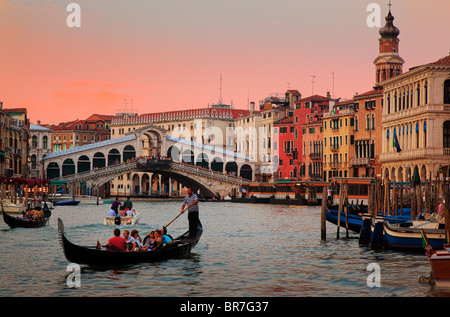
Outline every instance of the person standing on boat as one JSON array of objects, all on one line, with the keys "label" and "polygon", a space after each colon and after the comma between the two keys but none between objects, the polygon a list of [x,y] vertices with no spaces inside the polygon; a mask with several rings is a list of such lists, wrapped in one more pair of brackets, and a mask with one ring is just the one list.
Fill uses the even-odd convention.
[{"label": "person standing on boat", "polygon": [[199,215],[198,196],[193,193],[192,188],[188,188],[187,194],[188,194],[184,199],[183,203],[181,207],[181,213],[185,213],[185,206],[187,205],[188,214],[189,228],[189,235],[192,239],[196,236],[198,228],[199,220]]},{"label": "person standing on boat", "polygon": [[130,210],[132,209],[133,205],[131,199],[130,201],[130,196],[127,196],[127,199],[124,201],[123,206],[125,209],[125,211]]}]

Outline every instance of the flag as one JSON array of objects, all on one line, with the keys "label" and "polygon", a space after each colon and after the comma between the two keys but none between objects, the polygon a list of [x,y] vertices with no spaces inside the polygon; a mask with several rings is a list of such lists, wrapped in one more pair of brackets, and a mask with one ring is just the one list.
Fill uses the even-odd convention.
[{"label": "flag", "polygon": [[100,240],[97,240],[97,244],[96,249],[101,249],[101,245],[99,241]]},{"label": "flag", "polygon": [[402,151],[401,150],[398,140],[396,133],[394,133],[393,142],[393,147],[395,147],[397,151],[398,152]]},{"label": "flag", "polygon": [[431,257],[435,252],[430,243],[429,242],[428,238],[425,233],[422,227],[421,229],[420,227],[422,239],[422,244],[425,250],[428,257]]}]

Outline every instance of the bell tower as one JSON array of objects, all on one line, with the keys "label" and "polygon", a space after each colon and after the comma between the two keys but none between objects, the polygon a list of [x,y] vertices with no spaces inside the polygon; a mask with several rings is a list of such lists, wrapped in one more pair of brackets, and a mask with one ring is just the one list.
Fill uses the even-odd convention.
[{"label": "bell tower", "polygon": [[394,17],[391,12],[391,1],[389,1],[389,12],[385,19],[386,23],[384,27],[380,28],[379,33],[381,36],[379,39],[379,52],[378,56],[374,61],[376,73],[376,81],[375,88],[383,81],[391,78],[402,73],[403,69],[403,65],[405,62],[399,55],[399,41],[398,36],[400,33],[399,29],[393,25]]}]

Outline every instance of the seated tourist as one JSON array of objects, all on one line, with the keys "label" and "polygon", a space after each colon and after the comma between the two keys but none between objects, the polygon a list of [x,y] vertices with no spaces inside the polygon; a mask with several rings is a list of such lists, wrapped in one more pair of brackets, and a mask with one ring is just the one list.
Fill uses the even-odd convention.
[{"label": "seated tourist", "polygon": [[125,209],[123,205],[119,207],[119,212],[118,216],[120,217],[124,217],[126,215],[125,213]]},{"label": "seated tourist", "polygon": [[107,250],[124,251],[126,251],[126,240],[122,237],[120,235],[120,229],[116,228],[115,230],[114,228],[114,237],[110,238],[106,243],[105,245]]},{"label": "seated tourist", "polygon": [[114,209],[114,208],[112,205],[111,208],[108,212],[108,216],[111,217],[116,217],[117,215],[117,209]]},{"label": "seated tourist", "polygon": [[132,239],[132,250],[130,251],[140,251],[142,246],[142,241],[139,235],[138,230],[134,229],[133,229],[130,234]]},{"label": "seated tourist", "polygon": [[167,230],[164,226],[164,228],[160,230],[163,246],[167,246],[172,244],[173,243],[173,239],[169,236],[167,234]]},{"label": "seated tourist", "polygon": [[155,231],[152,231],[144,238],[142,250],[145,251],[150,251],[153,249],[155,241]]}]

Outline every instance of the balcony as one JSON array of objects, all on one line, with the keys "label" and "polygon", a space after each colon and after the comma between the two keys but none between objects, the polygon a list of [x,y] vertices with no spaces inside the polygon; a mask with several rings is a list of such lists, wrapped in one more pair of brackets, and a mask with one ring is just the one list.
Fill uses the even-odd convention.
[{"label": "balcony", "polygon": [[369,165],[370,159],[368,158],[352,158],[351,160],[351,164],[352,166],[365,165]]},{"label": "balcony", "polygon": [[323,157],[322,153],[310,153],[309,155],[311,160],[322,160],[322,155]]},{"label": "balcony", "polygon": [[331,145],[330,148],[331,151],[334,152],[338,152],[339,150],[339,145],[334,144],[336,145]]},{"label": "balcony", "polygon": [[379,161],[383,163],[384,162],[401,161],[417,159],[432,159],[437,160],[442,159],[446,160],[446,161],[450,159],[450,148],[418,148],[420,149],[402,150],[400,153],[394,152],[381,153]]},{"label": "balcony", "polygon": [[340,168],[341,164],[341,162],[331,162],[333,163],[329,163],[329,167],[332,169],[336,169]]}]

